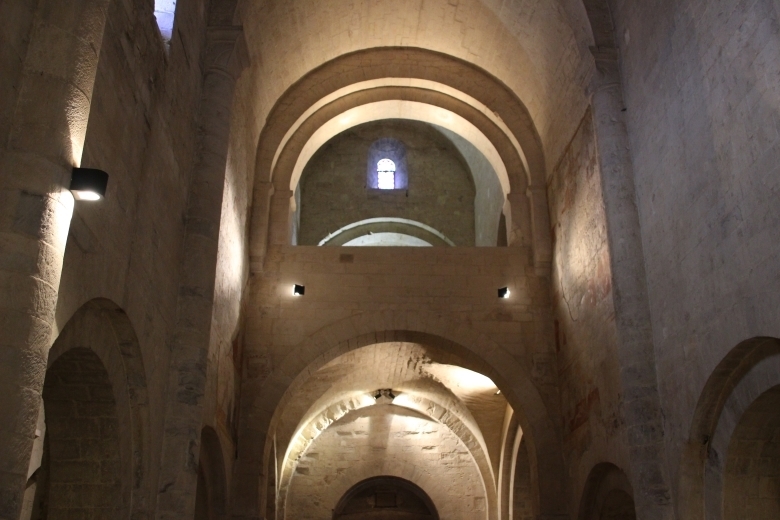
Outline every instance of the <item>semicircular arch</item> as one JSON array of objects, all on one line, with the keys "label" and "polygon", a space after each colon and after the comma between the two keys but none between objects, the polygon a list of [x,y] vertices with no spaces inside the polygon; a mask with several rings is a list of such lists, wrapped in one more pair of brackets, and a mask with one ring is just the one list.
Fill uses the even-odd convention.
[{"label": "semicircular arch", "polygon": [[[485,158],[495,172],[505,198],[511,193],[511,200],[507,201],[511,210],[511,235],[534,247],[535,257],[543,261],[550,256],[551,247],[547,223],[543,221],[548,215],[546,196],[528,196],[529,179],[524,162],[524,154],[513,144],[512,133],[508,134],[492,119],[481,110],[451,95],[424,88],[396,86],[385,86],[351,93],[335,100],[311,114],[288,139],[274,165],[273,183],[278,194],[285,193],[289,190],[295,191],[301,174],[310,157],[329,139],[343,131],[363,122],[387,118],[406,118],[423,121],[451,131],[472,144]],[[276,236],[285,236],[292,213],[271,214],[271,224],[277,231]],[[251,236],[264,237],[264,233],[257,231]],[[546,185],[542,182],[534,184],[534,189]],[[262,204],[261,199],[256,199],[254,204]]]},{"label": "semicircular arch", "polygon": [[[482,433],[468,410],[462,405],[453,407],[443,404],[441,399],[437,399],[435,395],[428,397],[415,395],[408,399],[398,399],[407,395],[403,393],[393,401],[393,405],[409,409],[445,426],[458,438],[469,451],[479,471],[486,496],[488,515],[490,519],[497,519],[498,507],[495,480],[487,449]],[[298,461],[305,451],[328,426],[356,411],[375,405],[372,398],[358,399],[352,397],[333,401],[306,420],[291,438],[277,438],[283,447],[289,439],[289,444],[282,465],[280,480],[280,499],[283,504],[287,495],[285,488],[291,481]]]},{"label": "semicircular arch", "polygon": [[133,325],[125,312],[112,301],[104,298],[97,298],[87,302],[76,311],[59,333],[49,352],[48,363],[49,368],[61,357],[73,349],[87,349],[95,353],[107,371],[117,408],[117,418],[120,423],[120,432],[125,432],[120,438],[120,456],[123,492],[129,495],[129,505],[132,517],[149,515],[148,504],[152,503],[152,497],[146,496],[152,488],[150,481],[149,418],[149,405],[145,371],[139,343]]},{"label": "semicircular arch", "polygon": [[505,85],[482,69],[457,58],[430,50],[415,48],[383,47],[358,51],[340,56],[314,69],[287,90],[279,99],[267,118],[267,122],[259,138],[256,160],[256,172],[267,172],[268,177],[257,179],[266,182],[271,180],[272,168],[279,147],[284,141],[288,131],[295,126],[299,118],[322,99],[345,87],[364,81],[391,77],[427,80],[448,86],[478,101],[500,118],[520,145],[527,159],[529,174],[534,184],[544,183],[546,170],[541,142],[528,110],[519,98]]},{"label": "semicircular arch", "polygon": [[[384,100],[354,107],[322,124],[309,138],[296,155],[297,159],[289,176],[289,189],[295,192],[304,168],[311,158],[326,142],[340,133],[365,123],[386,119],[402,119],[418,121],[441,126],[456,133],[474,145],[488,161],[497,175],[505,195],[510,192],[510,180],[507,168],[495,146],[474,124],[458,114],[447,109],[425,103],[405,100]],[[287,171],[282,171],[283,175],[279,182],[285,182]]]},{"label": "semicircular arch", "polygon": [[[780,382],[780,339],[768,337],[757,337],[741,342],[728,353],[715,368],[705,384],[695,409],[687,442],[683,449],[680,476],[678,506],[681,517],[697,520],[704,520],[708,506],[719,508],[721,496],[721,480],[715,475],[721,472],[732,434],[743,412],[759,395]],[[716,452],[719,456],[710,456]]]},{"label": "semicircular arch", "polygon": [[489,337],[462,323],[454,323],[437,315],[423,312],[388,311],[380,313],[366,313],[342,320],[322,329],[294,348],[248,395],[249,421],[241,426],[247,434],[242,438],[265,439],[264,445],[255,448],[247,446],[249,453],[254,453],[241,462],[249,467],[262,467],[272,451],[274,442],[270,434],[275,427],[278,411],[284,407],[289,389],[301,385],[312,372],[342,354],[361,347],[383,342],[406,342],[433,346],[452,356],[451,363],[479,372],[491,378],[501,390],[517,414],[527,438],[532,465],[538,471],[534,480],[542,514],[560,514],[566,508],[559,497],[563,494],[566,480],[559,435],[542,396],[524,367]]}]

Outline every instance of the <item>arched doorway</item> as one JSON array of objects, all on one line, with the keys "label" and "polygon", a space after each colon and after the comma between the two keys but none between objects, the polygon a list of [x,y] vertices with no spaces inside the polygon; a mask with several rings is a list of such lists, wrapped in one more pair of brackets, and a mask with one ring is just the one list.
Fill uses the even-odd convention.
[{"label": "arched doorway", "polygon": [[333,513],[333,519],[356,520],[438,520],[439,516],[433,503],[426,493],[418,486],[413,483],[401,478],[389,476],[382,476],[367,479],[357,484],[345,493],[336,506]]},{"label": "arched doorway", "polygon": [[767,520],[780,518],[780,384],[765,392],[748,407],[739,422],[729,444],[725,469],[723,499],[723,519],[728,520]]},{"label": "arched doorway", "polygon": [[218,435],[213,428],[207,426],[202,429],[199,461],[197,477],[195,520],[219,520],[225,517],[226,503],[226,485],[224,460]]},{"label": "arched doorway", "polygon": [[636,515],[633,490],[626,474],[618,467],[609,463],[602,463],[593,468],[586,483],[581,502],[579,520],[636,520]]},{"label": "arched doorway", "polygon": [[21,520],[64,518],[116,518],[145,517],[149,515],[148,456],[148,406],[145,373],[137,338],[127,315],[114,303],[105,299],[95,299],[84,304],[65,325],[50,350],[36,435],[41,449],[34,450],[29,465],[29,478]]},{"label": "arched doorway", "polygon": [[93,351],[85,348],[73,348],[56,360],[47,373],[44,386],[43,397],[47,425],[43,462],[41,467],[33,518],[126,518],[128,505],[122,490],[119,424],[115,399],[108,373],[100,359]]}]

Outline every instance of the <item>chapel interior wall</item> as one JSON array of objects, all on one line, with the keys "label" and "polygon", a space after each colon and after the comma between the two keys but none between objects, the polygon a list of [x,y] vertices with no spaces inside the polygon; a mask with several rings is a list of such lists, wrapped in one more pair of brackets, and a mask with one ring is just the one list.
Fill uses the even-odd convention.
[{"label": "chapel interior wall", "polygon": [[[592,114],[588,111],[560,162],[553,170],[548,186],[554,240],[551,290],[556,323],[556,346],[561,396],[564,448],[573,479],[573,490],[582,489],[595,462],[610,460],[627,466],[628,457],[621,426],[619,365],[614,317],[610,255],[602,193],[601,175]],[[576,491],[571,496],[571,510],[576,512],[580,498]]]},{"label": "chapel interior wall", "polygon": [[740,342],[759,336],[779,337],[777,310],[780,306],[776,263],[780,250],[775,236],[780,217],[777,195],[780,188],[780,141],[778,137],[778,83],[772,79],[780,61],[780,6],[771,0],[759,0],[745,5],[734,0],[716,3],[662,1],[650,3],[613,2],[622,62],[622,75],[649,294],[660,396],[663,408],[669,470],[675,483],[679,477],[681,450],[690,432],[691,419],[705,383],[718,363]]},{"label": "chapel interior wall", "polygon": [[[148,392],[149,406],[152,410],[148,451],[155,472],[161,457],[171,334],[177,317],[177,299],[189,182],[198,148],[197,121],[191,114],[198,113],[203,75],[200,58],[205,40],[206,2],[183,4],[177,13],[177,28],[170,50],[165,50],[153,15],[151,2],[137,0],[132,2],[109,1],[106,26],[100,55],[81,165],[106,170],[110,177],[106,199],[98,203],[77,203],[70,226],[57,305],[57,328],[62,330],[79,307],[95,298],[107,298],[125,311],[138,338]],[[145,481],[151,486],[158,484],[152,478]]]}]

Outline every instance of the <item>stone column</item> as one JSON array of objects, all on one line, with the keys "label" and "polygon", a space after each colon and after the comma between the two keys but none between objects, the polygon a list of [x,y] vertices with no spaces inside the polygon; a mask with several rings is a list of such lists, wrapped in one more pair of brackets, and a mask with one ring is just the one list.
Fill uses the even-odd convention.
[{"label": "stone column", "polygon": [[527,196],[530,202],[530,208],[533,242],[534,264],[539,275],[549,274],[552,260],[552,244],[550,219],[547,198],[547,190],[546,185],[540,185],[532,185],[527,188]]},{"label": "stone column", "polygon": [[47,363],[48,348],[51,344],[64,251],[74,203],[68,188],[72,167],[80,164],[89,115],[91,99],[104,29],[107,0],[41,0],[33,22],[16,98],[8,139],[0,151],[0,520],[17,520],[20,513]]},{"label": "stone column", "polygon": [[629,472],[634,492],[638,520],[674,519],[665,455],[662,416],[658,390],[651,322],[643,252],[628,135],[622,111],[624,106],[616,49],[594,51],[598,72],[592,83],[592,104],[595,122],[610,254],[614,306],[622,391],[622,410],[631,466]]},{"label": "stone column", "polygon": [[263,272],[263,263],[267,249],[270,219],[270,213],[271,199],[274,193],[274,185],[270,182],[256,182],[254,187],[253,194],[251,222],[250,249],[250,267],[252,273]]},{"label": "stone column", "polygon": [[156,517],[160,519],[192,518],[194,514],[200,437],[203,418],[203,398],[206,386],[207,362],[211,339],[211,330],[219,237],[229,141],[232,104],[237,78],[249,62],[242,28],[230,27],[209,27],[204,62],[204,78],[199,121],[199,155],[190,181],[184,240],[183,261],[178,296],[177,320],[172,341],[162,459],[158,489]]},{"label": "stone column", "polygon": [[271,197],[270,212],[270,227],[268,239],[270,245],[290,245],[291,241],[292,223],[292,198],[295,193],[291,190],[282,190],[277,188]]}]

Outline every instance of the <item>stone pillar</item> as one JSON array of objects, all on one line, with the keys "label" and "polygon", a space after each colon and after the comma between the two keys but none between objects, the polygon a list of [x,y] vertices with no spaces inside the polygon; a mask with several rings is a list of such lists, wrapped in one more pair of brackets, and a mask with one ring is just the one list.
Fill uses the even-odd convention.
[{"label": "stone pillar", "polygon": [[292,199],[294,192],[290,190],[282,190],[277,188],[271,197],[270,218],[269,245],[290,245],[291,241],[292,223]]},{"label": "stone pillar", "polygon": [[540,184],[527,187],[527,196],[530,202],[531,221],[533,241],[534,263],[538,275],[549,274],[552,260],[552,244],[550,219],[547,198],[547,190],[546,185]]},{"label": "stone pillar", "polygon": [[674,519],[665,455],[662,416],[658,390],[651,322],[643,252],[628,135],[622,111],[624,107],[617,52],[613,49],[594,51],[598,72],[592,83],[592,104],[595,122],[610,254],[614,306],[622,391],[622,410],[631,466],[629,472],[634,492],[638,520]]},{"label": "stone pillar", "polygon": [[48,350],[52,340],[56,307],[65,246],[74,202],[68,188],[72,167],[80,164],[89,114],[92,94],[104,29],[107,0],[41,0],[33,22],[16,98],[8,138],[0,152],[0,520],[17,520],[20,513],[46,370]]},{"label": "stone pillar", "polygon": [[203,417],[203,398],[206,386],[207,362],[211,339],[211,330],[219,237],[229,141],[232,104],[237,78],[249,62],[242,28],[230,27],[209,27],[204,62],[204,78],[199,121],[199,154],[190,182],[185,231],[182,271],[178,295],[177,320],[172,341],[162,460],[159,480],[156,517],[160,519],[194,518],[200,436]]},{"label": "stone pillar", "polygon": [[252,273],[262,272],[263,268],[263,263],[267,249],[269,232],[271,199],[274,193],[274,185],[270,182],[256,182],[254,187],[253,194],[252,212],[250,230],[251,228],[250,243],[250,267]]},{"label": "stone pillar", "polygon": [[506,220],[508,234],[507,238],[508,246],[513,247],[532,247],[529,200],[524,193],[512,191],[508,194],[504,206],[504,213]]}]

